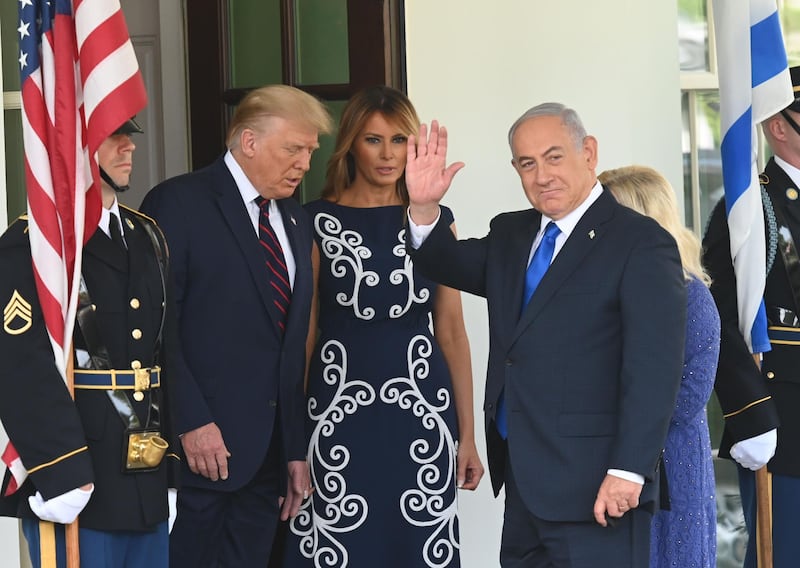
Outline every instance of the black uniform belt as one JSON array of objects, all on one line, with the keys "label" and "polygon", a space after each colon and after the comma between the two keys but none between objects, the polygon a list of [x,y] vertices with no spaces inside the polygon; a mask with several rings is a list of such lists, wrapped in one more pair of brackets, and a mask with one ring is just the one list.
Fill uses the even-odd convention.
[{"label": "black uniform belt", "polygon": [[130,389],[142,391],[160,387],[160,367],[132,370],[98,370],[74,369],[74,389],[87,389],[110,390]]},{"label": "black uniform belt", "polygon": [[800,328],[781,326],[768,326],[768,335],[771,343],[775,344],[790,345],[796,345],[800,346]]}]

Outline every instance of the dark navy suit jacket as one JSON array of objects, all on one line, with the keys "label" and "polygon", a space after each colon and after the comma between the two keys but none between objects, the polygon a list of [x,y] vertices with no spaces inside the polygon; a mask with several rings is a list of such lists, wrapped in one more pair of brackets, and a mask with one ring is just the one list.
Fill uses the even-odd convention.
[{"label": "dark navy suit jacket", "polygon": [[[495,493],[503,486],[508,449],[513,475],[526,508],[541,519],[556,521],[591,521],[597,492],[609,468],[636,472],[647,479],[640,502],[651,505],[658,500],[658,465],[682,372],[686,309],[685,286],[677,248],[672,237],[653,221],[619,205],[605,190],[582,217],[549,268],[526,308],[522,311],[524,277],[531,247],[540,226],[541,214],[532,209],[498,215],[491,222],[489,234],[485,238],[456,241],[448,227],[437,226],[418,251],[411,251],[415,267],[438,282],[487,298],[490,342],[484,410],[490,473]],[[505,388],[509,446],[498,436],[494,423],[496,401]]]},{"label": "dark navy suit jacket", "polygon": [[278,201],[297,267],[285,336],[281,334],[269,284],[269,278],[258,238],[232,175],[221,157],[209,167],[162,182],[148,193],[140,209],[156,219],[166,235],[171,257],[172,280],[177,306],[180,341],[176,387],[176,429],[181,434],[212,422],[217,423],[230,454],[228,480],[213,482],[184,468],[183,484],[233,492],[249,482],[264,462],[274,432],[282,447],[283,465],[288,460],[306,459],[305,408],[303,385],[306,340],[313,283],[311,261],[312,231],[307,215],[293,198]]}]

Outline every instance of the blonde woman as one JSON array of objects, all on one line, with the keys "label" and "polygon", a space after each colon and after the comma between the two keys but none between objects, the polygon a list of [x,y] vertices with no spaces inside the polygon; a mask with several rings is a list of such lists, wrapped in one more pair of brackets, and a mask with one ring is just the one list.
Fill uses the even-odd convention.
[{"label": "blonde woman", "polygon": [[696,236],[682,224],[677,208],[673,189],[667,180],[655,170],[642,166],[630,166],[602,172],[599,177],[602,184],[611,191],[619,203],[654,219],[676,239],[686,280],[687,294],[687,323],[683,375],[665,446],[664,461],[668,483],[671,510],[656,512],[651,527],[650,568],[657,568],[678,566],[714,568],[716,564],[716,526],[715,483],[706,411],[706,405],[713,388],[719,351],[720,322],[718,313],[708,287],[711,281],[701,264],[701,245]]}]

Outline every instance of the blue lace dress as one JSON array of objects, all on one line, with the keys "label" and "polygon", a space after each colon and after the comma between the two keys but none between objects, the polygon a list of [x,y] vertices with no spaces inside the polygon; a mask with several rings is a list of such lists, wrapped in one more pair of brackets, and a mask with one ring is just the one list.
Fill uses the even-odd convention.
[{"label": "blue lace dress", "polygon": [[[319,338],[310,364],[308,389],[309,461],[315,491],[289,526],[284,566],[373,568],[458,567],[459,563],[457,492],[455,483],[456,417],[448,367],[431,332],[431,314],[436,285],[415,272],[405,252],[404,207],[351,208],[320,200],[307,204],[320,252],[319,296]],[[442,222],[452,223],[452,212],[443,208]]]},{"label": "blue lace dress", "polygon": [[671,511],[657,511],[652,522],[650,568],[714,568],[716,564],[716,519],[715,482],[706,410],[706,405],[712,392],[719,353],[720,331],[719,315],[709,290],[696,278],[687,283],[688,303],[684,369],[675,409],[670,425],[665,447],[664,460],[669,487]]}]

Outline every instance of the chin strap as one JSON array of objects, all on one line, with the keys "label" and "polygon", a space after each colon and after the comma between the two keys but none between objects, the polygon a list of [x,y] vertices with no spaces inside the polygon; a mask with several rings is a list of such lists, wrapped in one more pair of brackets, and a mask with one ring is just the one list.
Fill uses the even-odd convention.
[{"label": "chin strap", "polygon": [[102,167],[99,167],[99,170],[101,177],[115,192],[120,193],[127,191],[131,187],[128,185],[120,186],[115,182],[112,179]]}]

